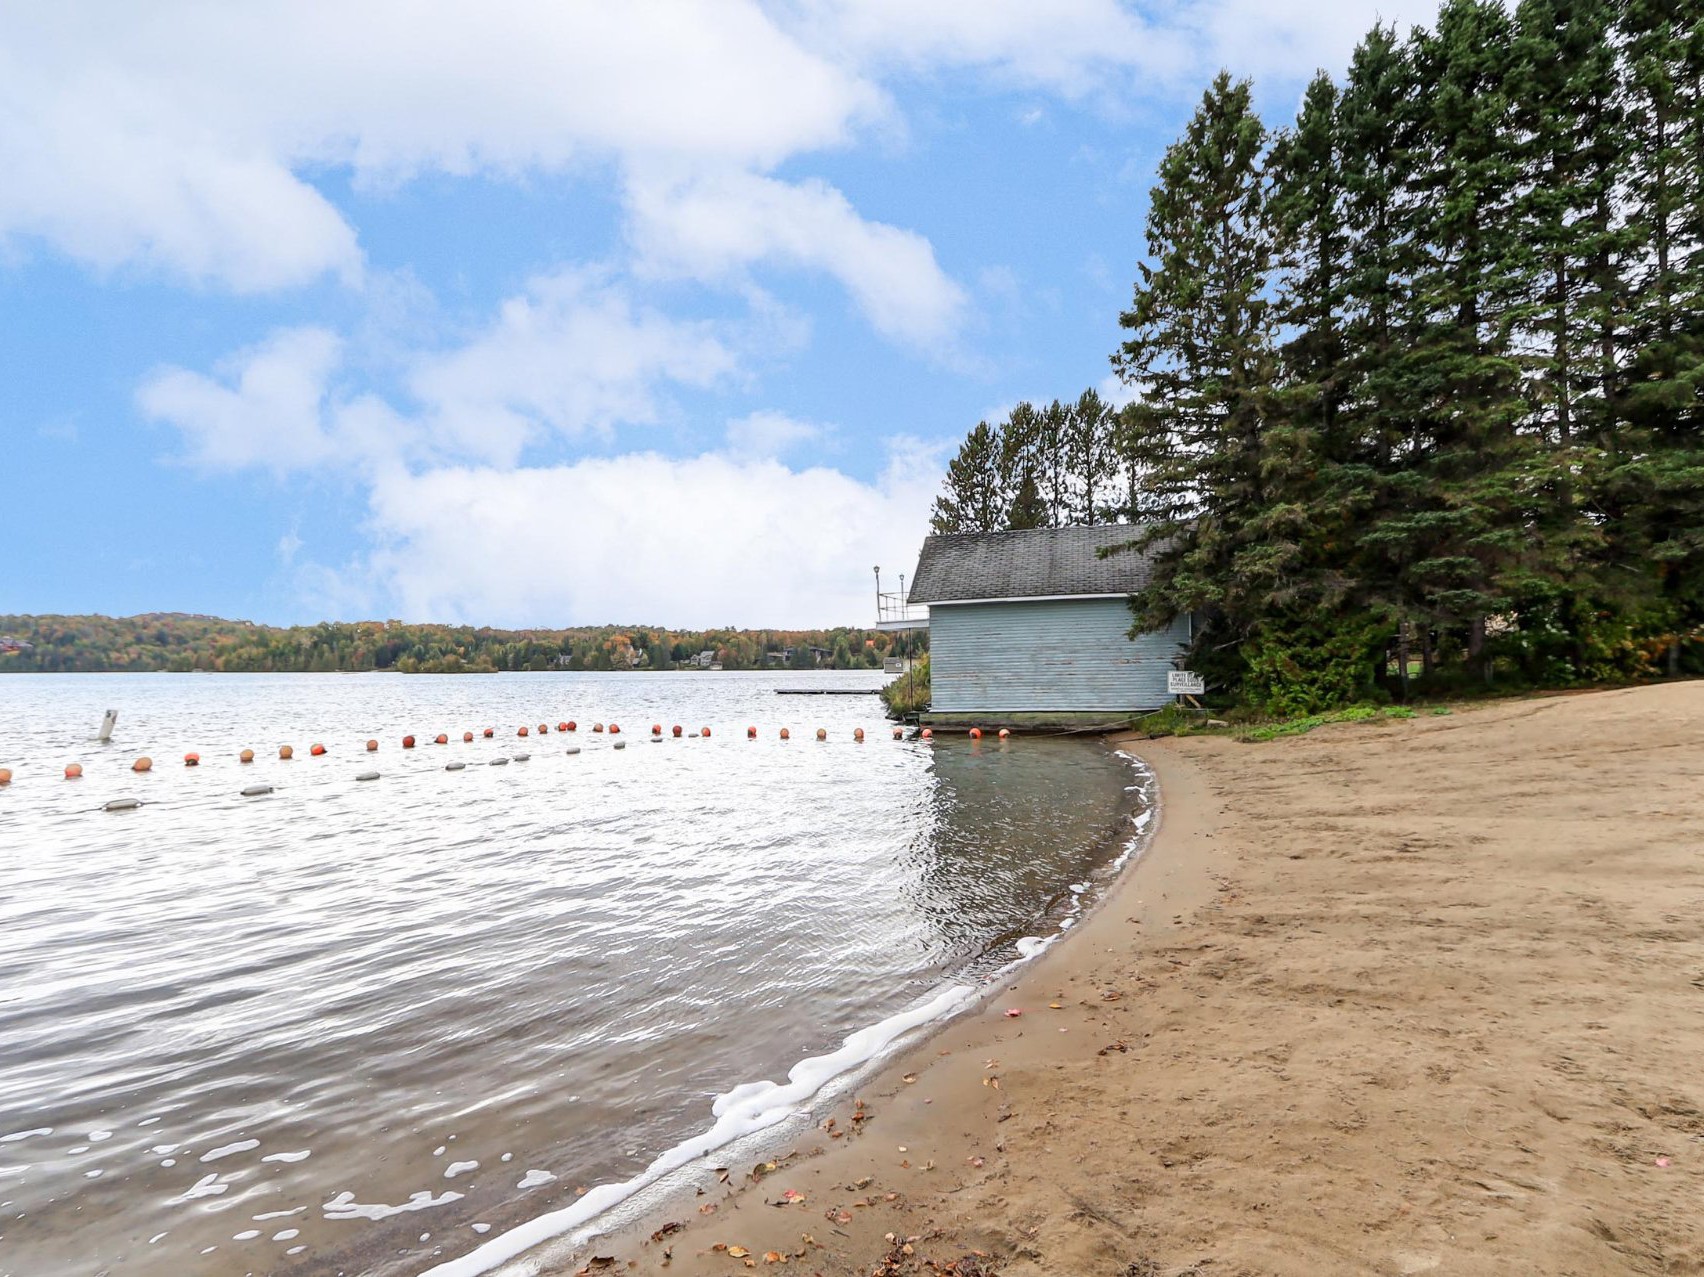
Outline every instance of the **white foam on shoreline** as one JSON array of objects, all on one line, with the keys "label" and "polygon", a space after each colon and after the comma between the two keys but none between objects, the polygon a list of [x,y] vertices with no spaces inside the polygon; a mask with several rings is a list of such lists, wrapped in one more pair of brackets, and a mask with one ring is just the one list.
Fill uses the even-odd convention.
[{"label": "white foam on shoreline", "polygon": [[[824,1056],[806,1058],[794,1066],[785,1085],[766,1081],[742,1084],[718,1098],[711,1107],[715,1122],[708,1130],[665,1151],[642,1172],[626,1182],[595,1186],[569,1205],[527,1221],[460,1256],[425,1270],[419,1277],[480,1277],[544,1244],[570,1234],[680,1168],[731,1143],[795,1116],[830,1082],[876,1060],[902,1035],[932,1022],[948,1018],[976,1000],[985,988],[955,983],[922,1004],[848,1036],[839,1050]],[[1159,806],[1151,770],[1138,758],[1123,751],[1113,751],[1138,773],[1138,788],[1150,797],[1150,804],[1131,819],[1135,830],[1107,871],[1109,884],[1144,844]],[[1047,937],[1025,936],[1014,943],[1021,957],[997,971],[996,980],[1037,957],[1066,934],[1083,910],[1088,891],[1072,891],[1072,907],[1056,933]],[[597,1230],[588,1230],[574,1242],[587,1241]],[[476,1233],[488,1226],[474,1225]]]},{"label": "white foam on shoreline", "polygon": [[793,1067],[785,1084],[763,1081],[743,1084],[720,1096],[712,1105],[713,1126],[666,1151],[637,1176],[625,1182],[596,1186],[564,1208],[536,1217],[460,1256],[425,1271],[421,1277],[477,1277],[545,1242],[563,1236],[668,1174],[734,1141],[774,1125],[799,1112],[830,1081],[877,1058],[901,1036],[966,1005],[978,992],[972,985],[950,985],[923,1004],[850,1034],[839,1049],[825,1056],[806,1058]]}]

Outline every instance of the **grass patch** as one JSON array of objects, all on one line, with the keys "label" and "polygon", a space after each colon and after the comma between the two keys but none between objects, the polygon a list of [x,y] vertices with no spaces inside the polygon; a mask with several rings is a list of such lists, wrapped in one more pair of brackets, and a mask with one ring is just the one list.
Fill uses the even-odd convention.
[{"label": "grass patch", "polygon": [[1341,710],[1243,728],[1238,734],[1238,739],[1249,742],[1265,742],[1281,737],[1305,734],[1317,727],[1333,724],[1415,718],[1415,711],[1407,707],[1381,707],[1356,705]]}]

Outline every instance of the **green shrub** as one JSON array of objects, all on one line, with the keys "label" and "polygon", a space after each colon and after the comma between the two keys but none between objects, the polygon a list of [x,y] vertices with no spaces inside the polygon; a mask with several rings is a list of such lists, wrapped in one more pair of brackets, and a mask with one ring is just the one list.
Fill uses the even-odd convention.
[{"label": "green shrub", "polygon": [[931,702],[929,657],[925,655],[911,670],[880,689],[880,696],[889,717],[896,720],[916,715],[928,709]]},{"label": "green shrub", "polygon": [[1242,688],[1244,702],[1257,710],[1281,718],[1312,715],[1350,705],[1379,695],[1373,680],[1391,628],[1388,623],[1369,616],[1304,621],[1293,625],[1269,627],[1250,637],[1244,645],[1246,668]]}]

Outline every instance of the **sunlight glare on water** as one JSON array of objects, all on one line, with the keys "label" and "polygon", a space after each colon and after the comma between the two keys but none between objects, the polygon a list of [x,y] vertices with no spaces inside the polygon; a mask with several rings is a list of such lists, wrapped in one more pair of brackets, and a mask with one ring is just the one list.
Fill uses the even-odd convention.
[{"label": "sunlight glare on water", "polygon": [[[851,1032],[918,1003],[950,979],[984,976],[1012,958],[1017,938],[1054,931],[1079,890],[1124,848],[1130,767],[1097,743],[1052,740],[893,742],[875,696],[779,697],[778,686],[877,688],[880,674],[14,676],[0,680],[0,763],[16,773],[0,803],[0,1274],[419,1272],[517,1221],[572,1202],[577,1188],[630,1178],[661,1152],[708,1127],[713,1097],[834,1048]],[[121,712],[112,745],[91,741],[105,708]],[[127,796],[144,801],[134,812],[101,810]],[[85,765],[82,781],[60,779],[70,761]],[[129,771],[145,752],[155,772]]]}]

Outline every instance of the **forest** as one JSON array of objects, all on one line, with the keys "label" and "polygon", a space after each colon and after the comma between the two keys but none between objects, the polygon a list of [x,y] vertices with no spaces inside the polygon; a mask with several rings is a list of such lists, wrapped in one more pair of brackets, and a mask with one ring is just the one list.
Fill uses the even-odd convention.
[{"label": "forest", "polygon": [[1255,111],[1251,84],[1221,73],[1161,162],[1146,218],[1144,255],[1112,363],[1131,401],[1113,412],[1093,394],[975,426],[952,464],[933,515],[938,533],[1109,521],[1131,524],[1130,552],[1152,556],[1152,583],[1132,600],[1135,633],[1187,612],[1198,619],[1192,662],[1221,694],[1270,712],[1307,713],[1356,701],[1507,686],[1546,687],[1704,672],[1704,7],[1691,0],[1446,0],[1432,28],[1368,31],[1340,83],[1322,72],[1307,87],[1294,121],[1270,129]]},{"label": "forest", "polygon": [[[0,615],[0,672],[122,672],[126,671],[311,672],[391,670],[401,673],[474,673],[559,670],[623,671],[698,668],[713,662],[725,669],[880,669],[895,635],[858,629],[673,631],[655,627],[588,627],[515,631],[387,621],[332,623],[283,628],[188,614],[154,614],[130,617]],[[909,651],[927,648],[926,634],[904,636]]]}]

